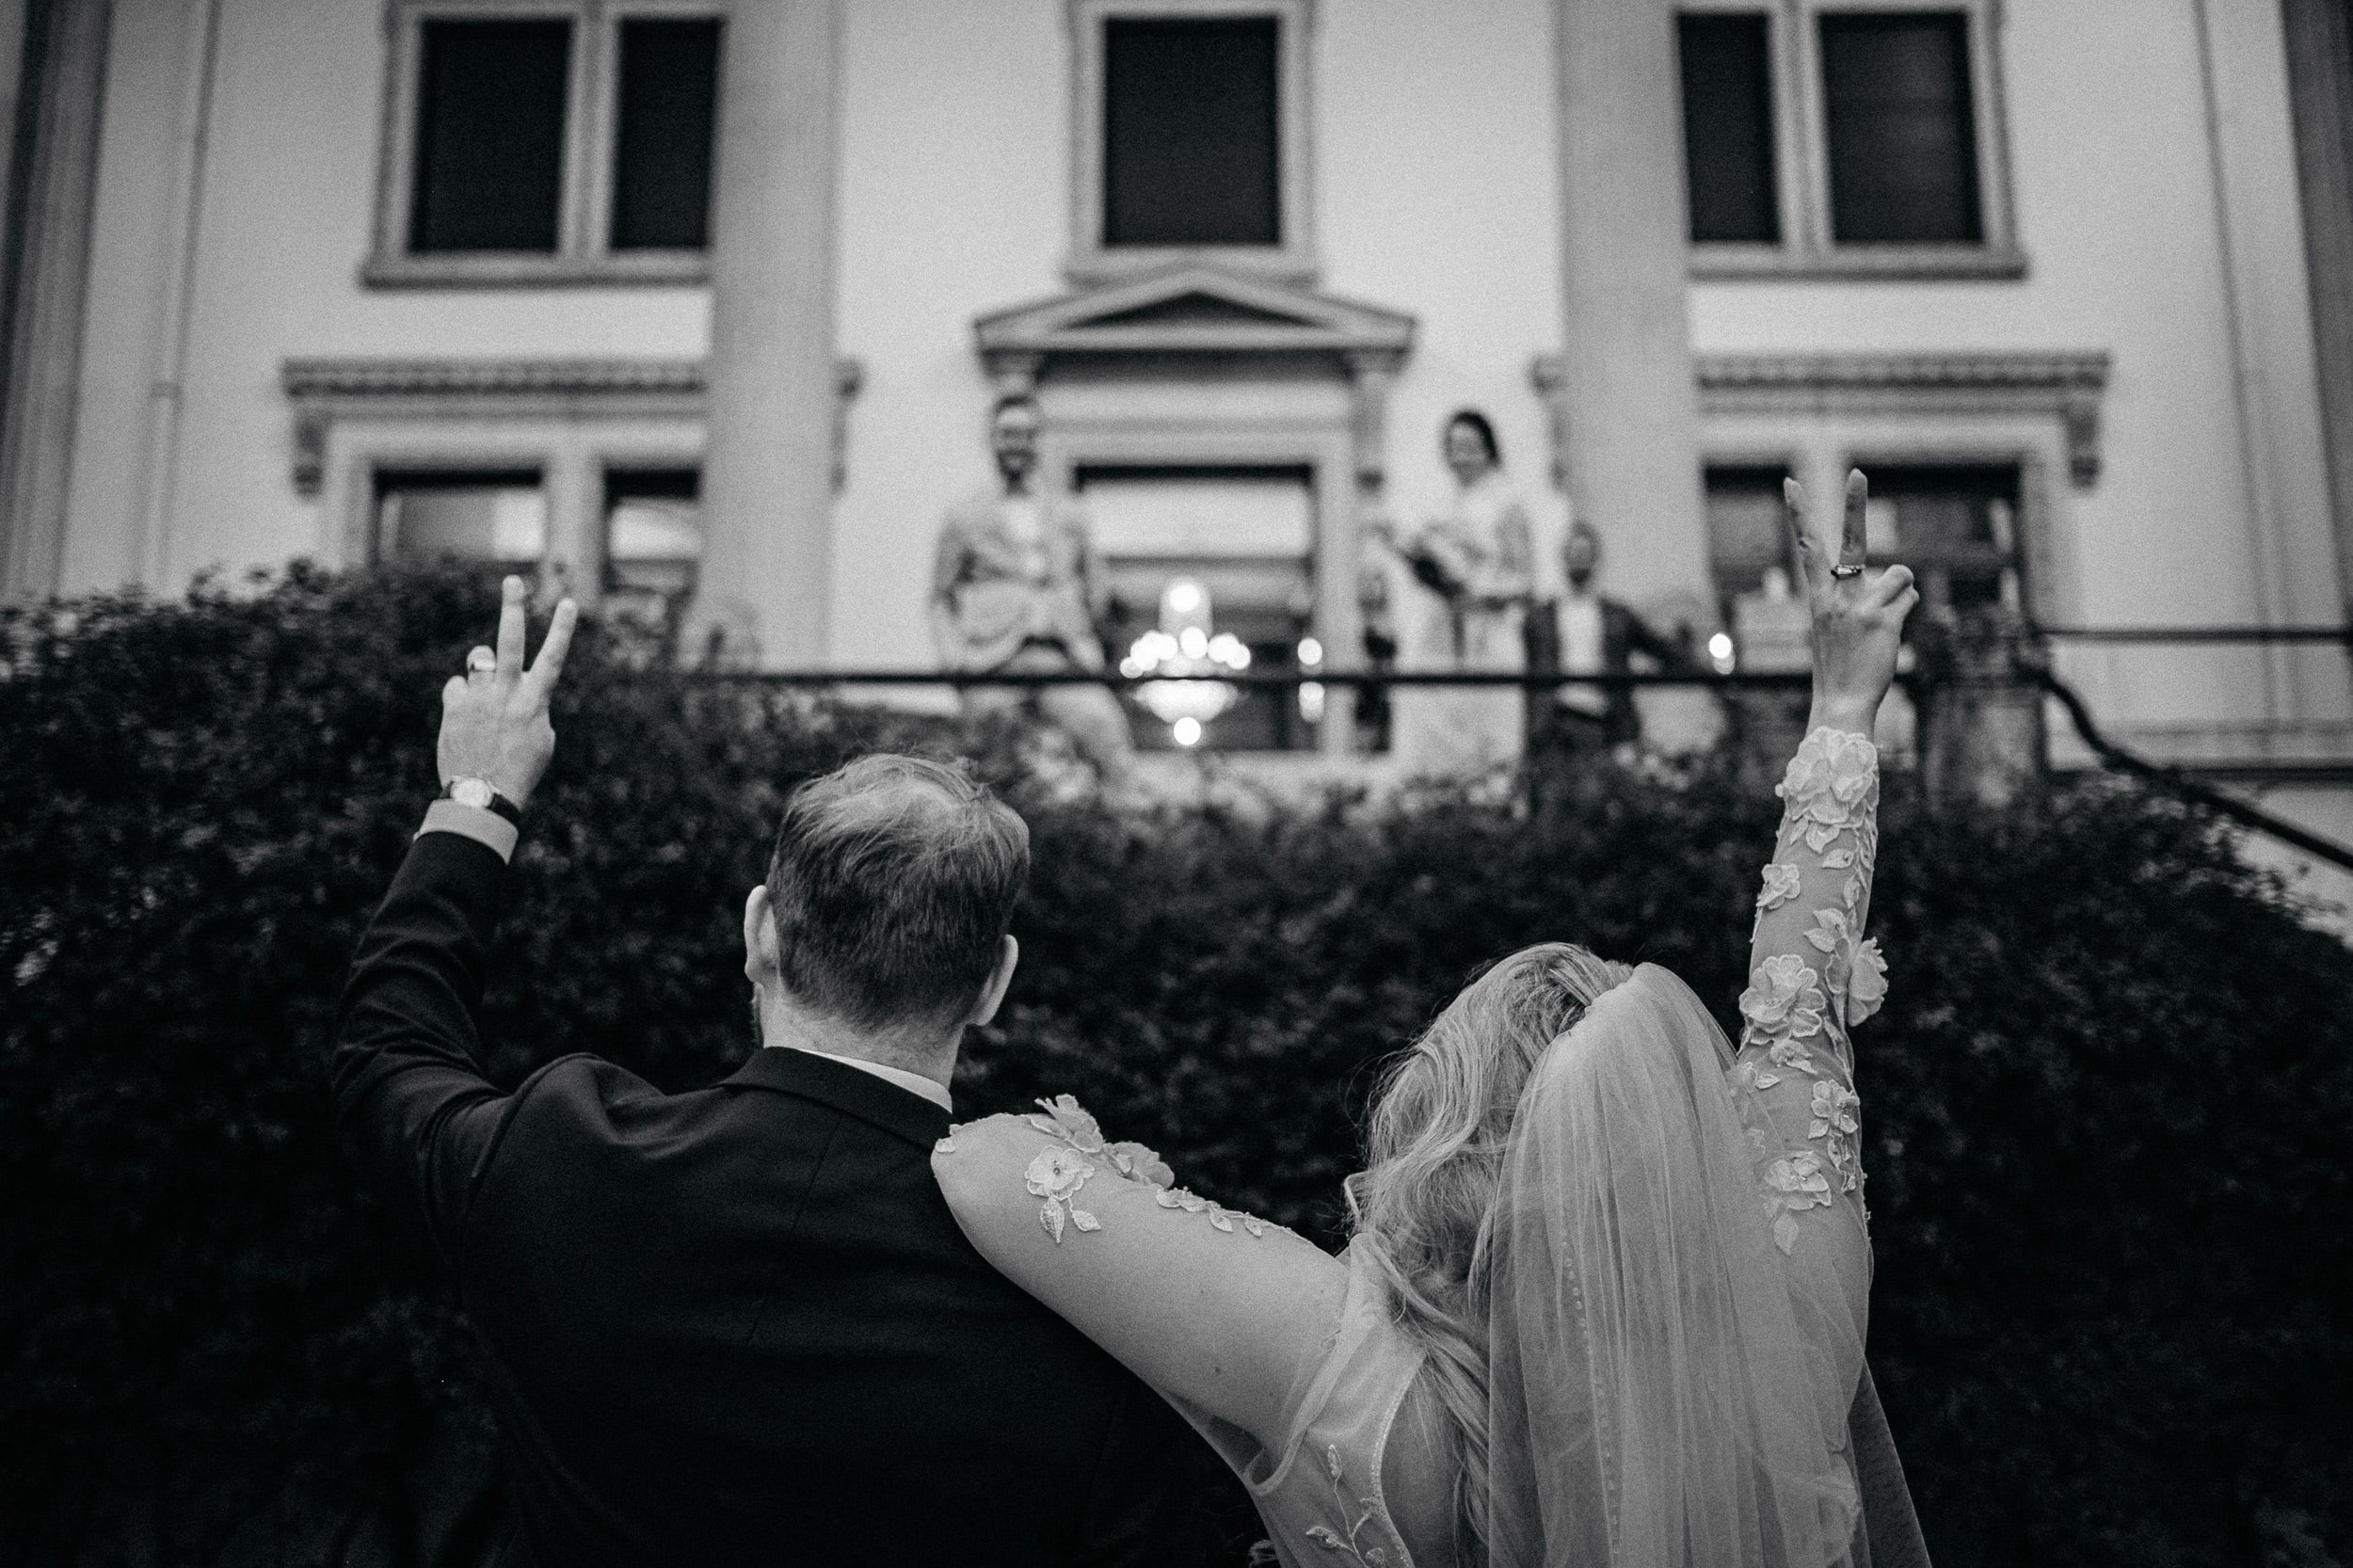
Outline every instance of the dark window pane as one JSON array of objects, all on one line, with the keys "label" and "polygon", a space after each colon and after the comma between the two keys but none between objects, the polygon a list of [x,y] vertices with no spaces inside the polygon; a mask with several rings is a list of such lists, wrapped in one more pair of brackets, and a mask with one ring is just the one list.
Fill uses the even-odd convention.
[{"label": "dark window pane", "polygon": [[696,585],[704,539],[698,470],[689,469],[608,471],[605,480],[605,521],[604,613],[609,620],[627,622],[650,634],[659,648],[672,644]]},{"label": "dark window pane", "polygon": [[1775,169],[1767,17],[1762,15],[1692,14],[1678,19],[1691,241],[1778,244],[1781,238]]},{"label": "dark window pane", "polygon": [[709,240],[709,218],[720,24],[716,19],[635,20],[621,23],[611,248],[705,248]]},{"label": "dark window pane", "polygon": [[1263,18],[1113,18],[1105,22],[1103,245],[1107,246],[1280,245],[1278,21]]},{"label": "dark window pane", "polygon": [[409,245],[411,251],[555,251],[557,244],[571,27],[565,20],[429,23],[424,24]]},{"label": "dark window pane", "polygon": [[1788,568],[1788,546],[1784,513],[1783,486],[1786,472],[1781,467],[1708,467],[1705,472],[1706,521],[1709,533],[1711,560],[1721,591],[1727,597],[1758,589],[1769,568]]},{"label": "dark window pane", "polygon": [[1833,238],[1841,244],[1976,243],[1982,239],[1965,17],[1956,12],[1822,16],[1820,33]]},{"label": "dark window pane", "polygon": [[2010,465],[1877,466],[1868,469],[1872,501],[1883,508],[1874,549],[1885,551],[1907,562],[1993,562],[2009,559],[2015,552],[2014,523],[2019,496],[2018,470]]}]

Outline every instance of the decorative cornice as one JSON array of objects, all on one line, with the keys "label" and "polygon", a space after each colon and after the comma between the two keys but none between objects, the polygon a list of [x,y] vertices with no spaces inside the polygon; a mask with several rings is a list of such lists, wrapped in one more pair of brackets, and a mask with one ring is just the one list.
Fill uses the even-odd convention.
[{"label": "decorative cornice", "polygon": [[1695,375],[1703,394],[1738,390],[1766,389],[1817,392],[1849,389],[1919,391],[2100,391],[2105,386],[2112,361],[2105,352],[2061,353],[1961,353],[1922,355],[1817,354],[1810,355],[1706,355],[1695,357]]},{"label": "decorative cornice", "polygon": [[2056,418],[2063,430],[2071,480],[2081,489],[2096,485],[2102,467],[2102,402],[2113,361],[2107,353],[2060,352],[1908,354],[1711,355],[1695,358],[1695,372],[1702,407],[1706,412],[1837,413],[1842,417],[1937,414],[2019,414]]},{"label": "decorative cornice", "polygon": [[[508,418],[556,418],[654,412],[667,416],[699,416],[708,389],[707,363],[698,359],[470,360],[458,359],[322,358],[288,360],[282,363],[279,381],[294,414],[292,481],[298,495],[313,497],[323,485],[328,432],[335,420],[356,416]],[[836,488],[845,477],[848,406],[863,385],[863,366],[853,357],[835,360],[833,440]]]},{"label": "decorative cornice", "polygon": [[700,395],[706,389],[706,368],[701,360],[463,360],[316,359],[286,360],[280,371],[281,389],[294,399],[355,398],[671,395]]}]

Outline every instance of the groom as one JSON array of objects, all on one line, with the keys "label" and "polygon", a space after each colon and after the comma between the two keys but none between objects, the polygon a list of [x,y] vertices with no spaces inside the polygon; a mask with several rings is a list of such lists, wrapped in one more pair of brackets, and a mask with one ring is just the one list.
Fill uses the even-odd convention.
[{"label": "groom", "polygon": [[791,795],[766,882],[747,900],[744,938],[763,1049],[718,1087],[669,1096],[593,1055],[566,1054],[503,1093],[478,1068],[485,960],[529,798],[553,753],[548,703],[575,624],[571,601],[559,605],[536,663],[525,670],[523,584],[506,580],[496,649],[477,648],[445,688],[438,760],[444,785],[359,950],[340,1008],[331,1076],[341,1134],[369,1180],[430,1236],[488,1354],[514,1514],[500,1561],[551,1568],[611,1564],[1194,1564],[1201,1555],[1188,1494],[1194,1442],[1158,1397],[984,1263],[956,1228],[930,1174],[929,1150],[950,1127],[949,1083],[963,1029],[995,1014],[1018,955],[1006,927],[1028,870],[1028,831],[1018,817],[954,769],[904,757],[866,757]]}]

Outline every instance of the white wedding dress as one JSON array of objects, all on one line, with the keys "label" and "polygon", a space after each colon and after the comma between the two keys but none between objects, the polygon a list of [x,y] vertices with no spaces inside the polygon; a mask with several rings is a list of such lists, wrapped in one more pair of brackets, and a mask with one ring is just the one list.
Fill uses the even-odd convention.
[{"label": "white wedding dress", "polygon": [[[1927,1560],[1863,1363],[1870,1269],[1849,1031],[1883,999],[1884,967],[1864,928],[1877,843],[1877,752],[1864,737],[1817,728],[1789,766],[1775,856],[1764,874],[1737,1055],[1690,990],[1665,969],[1644,964],[1546,1048],[1518,1103],[1488,1224],[1489,1490],[1482,1524],[1490,1563],[1573,1568],[1794,1568]],[[984,1256],[1132,1368],[1186,1415],[1249,1487],[1282,1564],[1439,1568],[1461,1561],[1455,1445],[1421,1374],[1423,1350],[1395,1324],[1381,1279],[1353,1245],[1337,1259],[1291,1232],[1184,1192],[1148,1148],[1112,1142],[1064,1096],[1027,1116],[1001,1115],[954,1129],[933,1161],[951,1210]]]}]

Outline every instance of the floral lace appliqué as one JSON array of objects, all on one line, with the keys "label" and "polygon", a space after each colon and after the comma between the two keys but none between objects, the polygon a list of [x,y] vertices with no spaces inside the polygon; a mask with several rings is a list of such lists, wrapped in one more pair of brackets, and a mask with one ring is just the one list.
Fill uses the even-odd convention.
[{"label": "floral lace appliqu\u00e9", "polygon": [[1025,1170],[1025,1185],[1030,1192],[1045,1199],[1039,1215],[1043,1227],[1058,1245],[1063,1241],[1066,1223],[1083,1232],[1100,1229],[1100,1221],[1096,1215],[1076,1206],[1077,1195],[1097,1170],[1075,1147],[1062,1146],[1042,1148]]},{"label": "floral lace appliqu\u00e9", "polygon": [[1810,1036],[1819,1032],[1826,1001],[1817,972],[1794,954],[1785,953],[1770,956],[1752,974],[1752,984],[1739,1000],[1739,1009],[1746,1022],[1744,1036],[1749,1043]]},{"label": "floral lace appliqu\u00e9", "polygon": [[1379,1531],[1374,1520],[1379,1507],[1370,1496],[1349,1499],[1344,1466],[1336,1446],[1326,1445],[1324,1471],[1345,1518],[1351,1508],[1359,1512],[1343,1535],[1329,1525],[1318,1524],[1305,1528],[1307,1537],[1330,1552],[1336,1552],[1372,1568],[1385,1568],[1388,1561],[1387,1550],[1379,1544],[1367,1544],[1364,1538],[1368,1531]]},{"label": "floral lace appliqu\u00e9", "polygon": [[1774,1213],[1773,1235],[1777,1247],[1785,1254],[1791,1252],[1798,1235],[1797,1214],[1814,1208],[1830,1206],[1833,1202],[1829,1179],[1823,1171],[1821,1158],[1809,1149],[1802,1149],[1769,1161],[1764,1176],[1770,1192],[1767,1201],[1769,1211]]},{"label": "floral lace appliqu\u00e9", "polygon": [[1855,1193],[1861,1189],[1860,1100],[1844,1080],[1848,1030],[1879,1011],[1886,996],[1886,964],[1876,942],[1862,938],[1862,920],[1877,849],[1877,748],[1861,736],[1821,728],[1806,736],[1776,792],[1785,800],[1784,822],[1756,902],[1760,930],[1767,913],[1804,897],[1812,907],[1812,924],[1775,939],[1805,946],[1769,955],[1757,966],[1740,1000],[1743,1047],[1763,1053],[1748,1059],[1734,1079],[1737,1086],[1762,1091],[1781,1083],[1785,1072],[1802,1073],[1810,1081],[1806,1146],[1788,1148],[1758,1125],[1746,1128],[1757,1160],[1760,1192],[1778,1245],[1786,1253],[1795,1243],[1800,1213],[1833,1206],[1834,1191]]},{"label": "floral lace appliqu\u00e9", "polygon": [[1852,1192],[1860,1187],[1859,1128],[1860,1096],[1828,1079],[1817,1079],[1814,1080],[1808,1137],[1823,1141],[1831,1165],[1842,1176],[1842,1191]]},{"label": "floral lace appliqu\u00e9", "polygon": [[1859,1024],[1878,1012],[1887,995],[1886,964],[1876,938],[1864,940],[1854,950],[1847,989],[1849,1025]]},{"label": "floral lace appliqu\u00e9", "polygon": [[1074,1205],[1079,1191],[1098,1169],[1087,1157],[1102,1158],[1120,1176],[1151,1188],[1160,1208],[1205,1214],[1212,1228],[1231,1234],[1239,1227],[1255,1240],[1263,1237],[1269,1225],[1256,1216],[1230,1210],[1174,1185],[1174,1172],[1154,1150],[1139,1143],[1105,1141],[1096,1120],[1067,1094],[1036,1102],[1043,1113],[1024,1113],[1023,1120],[1033,1128],[1060,1140],[1062,1146],[1040,1150],[1024,1174],[1029,1192],[1044,1199],[1040,1223],[1058,1244],[1063,1240],[1065,1224],[1083,1232],[1100,1229],[1099,1217]]}]

